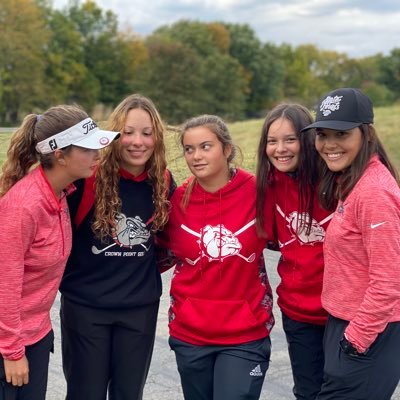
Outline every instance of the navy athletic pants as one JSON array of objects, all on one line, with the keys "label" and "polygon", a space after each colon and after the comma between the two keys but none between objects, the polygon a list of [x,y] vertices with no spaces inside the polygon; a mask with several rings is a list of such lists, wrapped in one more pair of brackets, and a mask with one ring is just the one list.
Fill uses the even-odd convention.
[{"label": "navy athletic pants", "polygon": [[370,348],[366,355],[350,355],[343,352],[339,343],[349,322],[330,316],[329,317],[324,340],[325,359],[324,374],[324,382],[320,393],[316,399],[321,400],[389,400],[395,390],[400,378],[400,322],[389,323],[386,328],[377,338]]},{"label": "navy athletic pants", "polygon": [[320,391],[323,380],[324,354],[323,345],[323,341],[325,326],[295,321],[291,319],[282,312],[282,318],[283,328],[286,336],[294,383],[293,392],[297,400],[315,400]]},{"label": "navy athletic pants", "polygon": [[179,340],[170,336],[169,343],[171,348],[175,353],[178,368],[185,400],[258,400],[269,364],[271,345],[270,337],[263,339],[232,346],[197,346]]},{"label": "navy athletic pants", "polygon": [[66,400],[105,400],[108,396],[108,400],[138,400],[142,399],[144,385],[148,374],[154,343],[159,302],[124,310],[109,310],[89,308],[70,301],[62,295],[60,312],[61,322],[63,370],[67,383],[67,393]]},{"label": "navy athletic pants", "polygon": [[53,352],[54,336],[52,329],[45,337],[36,343],[25,348],[25,352],[29,365],[29,383],[20,387],[14,386],[6,382],[3,360],[0,355],[0,400],[45,400],[47,387],[49,359],[50,352]]}]

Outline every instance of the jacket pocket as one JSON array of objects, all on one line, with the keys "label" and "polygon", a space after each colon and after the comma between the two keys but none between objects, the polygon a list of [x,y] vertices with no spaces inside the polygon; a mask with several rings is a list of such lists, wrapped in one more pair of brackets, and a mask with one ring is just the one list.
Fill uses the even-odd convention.
[{"label": "jacket pocket", "polygon": [[247,301],[243,300],[209,300],[192,298],[188,298],[183,304],[179,310],[175,311],[176,318],[171,323],[171,328],[176,329],[176,331],[191,332],[190,336],[204,337],[210,340],[221,340],[236,337],[245,336],[254,330],[260,324],[253,314]]}]

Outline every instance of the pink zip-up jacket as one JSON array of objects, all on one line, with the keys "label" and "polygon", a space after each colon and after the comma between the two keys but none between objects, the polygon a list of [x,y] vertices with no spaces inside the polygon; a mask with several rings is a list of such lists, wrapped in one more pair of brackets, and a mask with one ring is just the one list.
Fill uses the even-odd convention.
[{"label": "pink zip-up jacket", "polygon": [[17,360],[25,355],[25,346],[36,343],[51,330],[50,310],[55,298],[68,256],[70,252],[72,239],[69,213],[65,195],[61,200],[57,199],[41,167],[37,167],[12,187],[0,200],[0,352],[4,359]]},{"label": "pink zip-up jacket", "polygon": [[350,322],[345,331],[347,338],[359,351],[364,352],[375,340],[379,333],[383,332],[389,322],[400,321],[400,190],[397,183],[385,166],[374,156],[370,161],[364,173],[344,202],[339,203],[328,229],[324,244],[324,252],[325,266],[322,297],[322,304],[331,315]]}]

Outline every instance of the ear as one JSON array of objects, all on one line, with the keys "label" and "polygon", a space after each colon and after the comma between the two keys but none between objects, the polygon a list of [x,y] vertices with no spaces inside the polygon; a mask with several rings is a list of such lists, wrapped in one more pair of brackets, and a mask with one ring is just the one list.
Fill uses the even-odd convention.
[{"label": "ear", "polygon": [[227,144],[224,149],[224,154],[227,159],[231,156],[232,152],[232,146],[231,144]]},{"label": "ear", "polygon": [[66,162],[64,152],[60,149],[58,149],[54,151],[54,156],[57,162],[61,165],[66,165]]}]

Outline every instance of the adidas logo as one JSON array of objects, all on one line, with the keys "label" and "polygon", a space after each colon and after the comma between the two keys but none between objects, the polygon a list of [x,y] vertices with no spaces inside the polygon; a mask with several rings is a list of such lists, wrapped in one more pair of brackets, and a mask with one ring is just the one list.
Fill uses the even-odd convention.
[{"label": "adidas logo", "polygon": [[249,373],[251,377],[252,376],[263,376],[263,373],[262,373],[260,365],[258,365]]}]

